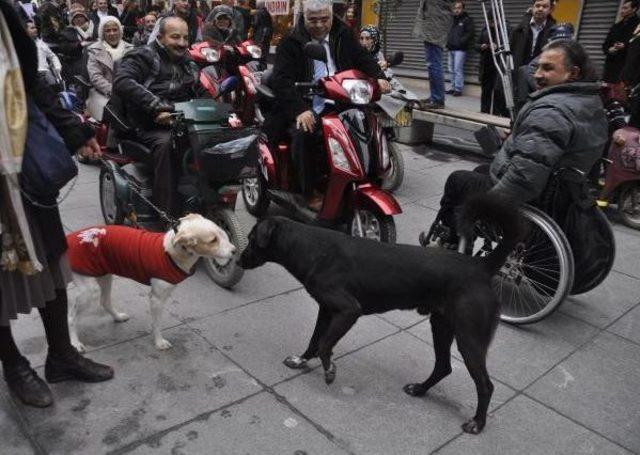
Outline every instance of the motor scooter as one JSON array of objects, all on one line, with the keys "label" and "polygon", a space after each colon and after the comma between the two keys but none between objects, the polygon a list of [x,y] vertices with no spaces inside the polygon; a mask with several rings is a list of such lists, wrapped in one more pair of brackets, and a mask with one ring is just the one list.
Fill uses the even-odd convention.
[{"label": "motor scooter", "polygon": [[[320,120],[323,154],[319,154],[321,174],[317,186],[324,194],[322,206],[319,212],[311,210],[297,188],[293,174],[291,148],[288,142],[271,144],[263,137],[259,145],[259,158],[261,171],[258,177],[243,180],[243,198],[248,211],[256,217],[264,216],[271,201],[288,209],[301,221],[334,228],[345,226],[350,235],[391,243],[396,241],[396,230],[393,216],[402,212],[400,206],[392,195],[379,186],[390,166],[389,151],[386,137],[374,111],[375,105],[381,95],[377,81],[356,70],[348,70],[321,79],[315,83],[297,82],[295,87],[309,97],[320,95],[333,104]],[[305,54],[312,59],[327,62],[327,55],[323,46],[311,42],[305,46]],[[267,103],[276,97],[265,79],[257,88]]]},{"label": "motor scooter", "polygon": [[[224,229],[240,253],[247,244],[247,238],[235,212],[236,200],[242,178],[255,177],[258,172],[257,133],[251,128],[235,128],[228,125],[231,105],[207,98],[175,103],[171,129],[172,147],[180,163],[180,172],[177,189],[183,212],[201,213]],[[100,204],[105,223],[110,224],[169,221],[168,217],[150,202],[152,198],[153,158],[150,150],[136,139],[135,131],[117,112],[109,111],[110,126],[117,129],[117,153],[103,153],[103,166],[100,173]],[[212,280],[221,286],[229,288],[236,284],[243,275],[243,270],[234,259],[223,267],[213,260],[204,260],[206,271]],[[219,97],[234,89],[238,79],[230,78],[221,84]]]},{"label": "motor scooter", "polygon": [[598,201],[599,207],[607,207],[613,204],[617,205],[617,212],[622,222],[631,228],[640,230],[640,129],[626,125],[624,118],[624,111],[618,102],[614,101],[607,109],[610,122],[616,126],[605,163],[605,174]]},{"label": "motor scooter", "polygon": [[189,53],[191,57],[200,67],[200,83],[213,98],[217,97],[220,83],[232,75],[238,78],[239,82],[229,101],[234,105],[234,111],[244,126],[254,125],[261,120],[256,119],[255,101],[257,92],[256,88],[259,83],[258,63],[262,55],[262,49],[250,40],[235,44],[228,44],[224,43],[215,47],[206,41],[195,44],[190,48]]}]

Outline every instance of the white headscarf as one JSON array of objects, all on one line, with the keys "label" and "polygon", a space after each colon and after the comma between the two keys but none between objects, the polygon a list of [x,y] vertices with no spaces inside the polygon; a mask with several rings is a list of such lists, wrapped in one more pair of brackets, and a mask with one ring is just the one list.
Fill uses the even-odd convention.
[{"label": "white headscarf", "polygon": [[[125,43],[122,37],[123,27],[119,19],[114,16],[109,16],[109,15],[101,18],[99,25],[98,32],[98,37],[106,51],[111,55],[113,62],[115,62],[119,60],[123,57],[125,49]],[[121,37],[117,47],[112,47],[104,38],[104,28],[106,24],[112,22],[117,24],[121,32]]]}]

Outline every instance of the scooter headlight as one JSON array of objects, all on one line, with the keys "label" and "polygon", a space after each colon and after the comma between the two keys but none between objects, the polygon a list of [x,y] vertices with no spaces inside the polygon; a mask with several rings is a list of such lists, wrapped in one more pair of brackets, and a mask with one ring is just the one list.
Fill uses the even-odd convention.
[{"label": "scooter headlight", "polygon": [[331,158],[333,163],[336,167],[346,171],[352,171],[350,163],[346,155],[344,150],[338,141],[335,138],[331,137],[328,140],[329,150],[330,148]]},{"label": "scooter headlight", "polygon": [[218,62],[220,59],[220,53],[218,50],[211,48],[203,48],[202,50],[201,48],[201,53],[207,61],[207,62],[214,63]]},{"label": "scooter headlight", "polygon": [[250,45],[246,47],[246,48],[251,57],[255,59],[260,59],[262,56],[262,50],[259,46],[255,45]]},{"label": "scooter headlight", "polygon": [[367,80],[351,79],[342,82],[342,87],[348,94],[352,103],[358,105],[364,105],[369,103],[373,95],[373,87]]}]

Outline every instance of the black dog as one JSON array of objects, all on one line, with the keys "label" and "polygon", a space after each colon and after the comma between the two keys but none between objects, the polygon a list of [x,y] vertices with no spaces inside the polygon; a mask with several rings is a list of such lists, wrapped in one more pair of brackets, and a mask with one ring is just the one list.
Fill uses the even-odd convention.
[{"label": "black dog", "polygon": [[257,267],[268,261],[281,264],[302,283],[319,305],[317,322],[307,350],[300,356],[287,357],[285,364],[292,368],[302,368],[310,358],[319,357],[325,372],[325,381],[329,384],[335,379],[336,367],[331,361],[332,349],[361,316],[398,309],[417,309],[420,314],[430,314],[436,359],[433,372],[425,382],[405,385],[405,392],[413,396],[421,396],[451,372],[450,349],[454,338],[477,390],[478,404],[475,417],[462,425],[465,432],[477,434],[485,427],[486,415],[493,389],[486,367],[487,351],[498,321],[499,303],[491,285],[491,278],[498,271],[518,242],[519,232],[519,218],[517,210],[504,201],[482,196],[470,200],[463,209],[459,232],[471,239],[476,220],[485,220],[497,224],[504,234],[501,243],[485,258],[469,256],[442,249],[425,249],[417,246],[384,244],[348,236],[341,233],[302,224],[280,217],[268,218],[258,223],[249,234],[249,244],[240,257],[241,266],[248,269]]}]

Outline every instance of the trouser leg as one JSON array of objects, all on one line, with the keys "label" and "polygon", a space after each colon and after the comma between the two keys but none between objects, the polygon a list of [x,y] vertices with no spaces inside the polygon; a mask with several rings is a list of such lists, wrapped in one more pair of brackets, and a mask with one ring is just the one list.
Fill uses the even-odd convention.
[{"label": "trouser leg", "polygon": [[431,102],[440,104],[444,104],[445,96],[445,92],[442,55],[443,57],[443,51],[442,47],[429,43],[425,43],[426,61],[427,61],[431,95]]},{"label": "trouser leg", "polygon": [[151,150],[153,158],[153,199],[155,204],[163,210],[175,215],[178,211],[177,194],[177,169],[179,164],[175,158],[172,147],[171,134],[170,130],[139,131],[138,136]]},{"label": "trouser leg", "polygon": [[46,302],[45,307],[38,309],[42,320],[49,349],[49,351],[60,355],[64,355],[74,351],[74,349],[71,344],[68,325],[68,318],[67,314],[68,310],[67,294],[65,289],[56,290],[56,296],[53,300]]},{"label": "trouser leg", "polygon": [[292,145],[292,155],[294,167],[298,183],[302,194],[308,197],[312,195],[315,181],[314,162],[314,154],[316,150],[317,132],[308,133],[297,129],[291,129]]},{"label": "trouser leg", "polygon": [[442,224],[449,228],[451,234],[448,240],[450,244],[458,241],[456,229],[457,225],[456,215],[457,209],[465,203],[468,198],[480,192],[485,192],[491,188],[492,184],[490,176],[484,173],[473,171],[460,170],[452,173],[448,178],[445,184],[444,193],[440,203],[441,207],[438,214],[438,218]]}]

